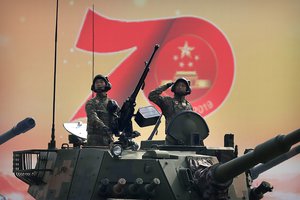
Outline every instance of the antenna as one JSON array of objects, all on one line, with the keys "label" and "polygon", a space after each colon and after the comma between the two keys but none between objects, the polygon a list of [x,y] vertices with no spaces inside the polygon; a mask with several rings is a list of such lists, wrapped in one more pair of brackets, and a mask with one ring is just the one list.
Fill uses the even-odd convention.
[{"label": "antenna", "polygon": [[[92,80],[93,82],[94,74],[94,67],[95,69],[94,64],[94,37],[95,39],[94,34],[94,14],[95,16],[94,12],[95,14],[94,9],[94,3],[93,5],[93,10],[92,25]],[[94,97],[94,93],[92,90],[92,97]]]},{"label": "antenna", "polygon": [[55,38],[55,45],[54,62],[54,75],[53,92],[53,106],[52,115],[53,113],[52,120],[52,127],[51,136],[51,140],[48,144],[48,149],[54,149],[56,148],[55,135],[55,108],[56,90],[56,72],[57,54],[57,39],[58,15],[58,0],[57,0],[56,5],[56,15]]}]

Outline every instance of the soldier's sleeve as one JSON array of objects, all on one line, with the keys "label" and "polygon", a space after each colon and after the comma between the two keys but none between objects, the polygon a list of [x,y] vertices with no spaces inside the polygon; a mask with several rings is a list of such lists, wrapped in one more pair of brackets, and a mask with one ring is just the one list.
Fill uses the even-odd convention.
[{"label": "soldier's sleeve", "polygon": [[96,127],[98,128],[102,128],[106,126],[105,125],[101,119],[99,119],[98,115],[97,117],[96,109],[94,103],[92,101],[88,101],[86,104],[85,108],[87,116],[87,117],[91,123],[92,124]]},{"label": "soldier's sleeve", "polygon": [[168,89],[167,83],[166,85],[163,85],[150,92],[148,96],[149,100],[156,104],[161,108],[164,106],[165,102],[165,97],[161,96],[162,92]]},{"label": "soldier's sleeve", "polygon": [[[114,113],[113,114],[114,118],[113,119],[115,124],[119,123],[118,122],[118,117],[122,114],[120,113],[121,109],[117,102],[118,101],[112,100],[114,101],[117,108],[116,109]],[[117,126],[116,124],[115,126]]]}]

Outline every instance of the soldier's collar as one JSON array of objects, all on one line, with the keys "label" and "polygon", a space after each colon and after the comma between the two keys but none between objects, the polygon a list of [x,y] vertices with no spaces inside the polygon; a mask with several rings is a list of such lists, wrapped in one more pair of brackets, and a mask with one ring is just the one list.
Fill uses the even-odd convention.
[{"label": "soldier's collar", "polygon": [[181,102],[185,100],[185,96],[180,96],[175,94],[174,97],[174,99]]},{"label": "soldier's collar", "polygon": [[97,93],[96,97],[101,98],[107,98],[107,93],[105,92],[101,93]]}]

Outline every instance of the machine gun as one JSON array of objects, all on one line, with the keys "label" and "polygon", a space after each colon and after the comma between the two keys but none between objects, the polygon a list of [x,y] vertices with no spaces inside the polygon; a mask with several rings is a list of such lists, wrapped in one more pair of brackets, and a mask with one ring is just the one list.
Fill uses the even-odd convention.
[{"label": "machine gun", "polygon": [[21,121],[15,126],[10,130],[6,132],[0,136],[0,145],[4,143],[14,137],[22,133],[24,133],[31,129],[35,126],[35,122],[33,118],[28,117]]},{"label": "machine gun", "polygon": [[[119,141],[125,146],[131,146],[131,144],[130,140],[135,137],[139,136],[139,134],[137,131],[133,131],[132,122],[131,120],[134,115],[134,108],[136,104],[136,98],[140,89],[143,89],[145,83],[144,82],[146,78],[149,71],[151,62],[155,54],[159,47],[160,46],[156,44],[154,48],[154,50],[148,62],[146,62],[146,65],[142,75],[140,78],[138,83],[130,97],[128,97],[122,106],[120,111],[120,115],[118,121],[118,130],[121,134],[119,136]],[[138,121],[140,120],[135,120]]]}]

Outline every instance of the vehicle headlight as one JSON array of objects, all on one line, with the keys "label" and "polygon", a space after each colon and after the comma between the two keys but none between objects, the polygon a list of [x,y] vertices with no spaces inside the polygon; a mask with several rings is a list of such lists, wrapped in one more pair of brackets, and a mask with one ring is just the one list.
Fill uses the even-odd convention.
[{"label": "vehicle headlight", "polygon": [[113,145],[110,150],[111,154],[115,157],[120,157],[122,153],[123,150],[121,145],[119,144],[113,144]]}]

